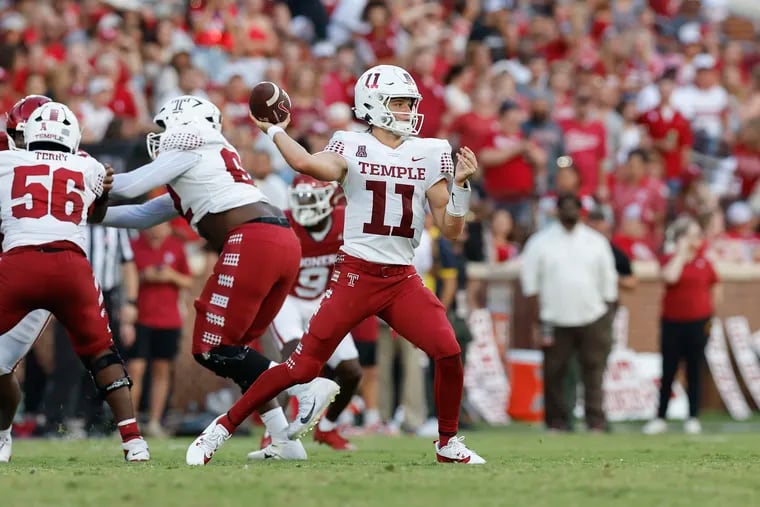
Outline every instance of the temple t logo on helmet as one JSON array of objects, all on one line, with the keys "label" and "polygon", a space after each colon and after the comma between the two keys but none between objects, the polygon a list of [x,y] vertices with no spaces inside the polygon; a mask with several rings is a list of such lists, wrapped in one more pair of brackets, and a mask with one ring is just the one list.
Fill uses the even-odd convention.
[{"label": "temple t logo on helmet", "polygon": [[[387,130],[401,136],[413,136],[419,134],[423,122],[424,116],[418,112],[419,103],[422,99],[414,80],[408,72],[400,67],[389,65],[378,65],[367,70],[358,80],[355,86],[355,104],[354,111],[357,118],[366,122],[373,126]],[[410,113],[394,113],[388,108],[392,99],[410,99]],[[396,115],[404,117],[400,119]]]},{"label": "temple t logo on helmet", "polygon": [[321,181],[306,175],[299,175],[293,181],[289,190],[289,198],[293,219],[299,224],[305,227],[314,226],[330,215],[333,209],[332,199],[337,188],[337,183]]},{"label": "temple t logo on helmet", "polygon": [[[222,128],[222,120],[221,111],[212,103],[204,98],[188,95],[184,95],[170,100],[165,103],[153,119],[154,123],[165,130],[176,126],[194,123],[206,124],[221,132]],[[157,157],[162,133],[148,133],[146,140],[148,152],[153,160]]]}]

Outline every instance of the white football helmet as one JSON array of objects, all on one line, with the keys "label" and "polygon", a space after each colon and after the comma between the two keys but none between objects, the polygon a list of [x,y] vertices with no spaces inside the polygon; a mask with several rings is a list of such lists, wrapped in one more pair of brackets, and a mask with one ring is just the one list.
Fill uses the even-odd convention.
[{"label": "white football helmet", "polygon": [[293,219],[299,224],[306,227],[315,225],[331,214],[333,208],[332,200],[337,187],[337,183],[318,180],[310,176],[301,174],[295,177],[289,190],[289,198]]},{"label": "white football helmet", "polygon": [[74,114],[66,105],[55,102],[48,102],[35,109],[30,116],[24,127],[24,139],[28,150],[32,143],[43,142],[50,142],[64,146],[72,153],[76,153],[81,139],[81,132],[78,120]]},{"label": "white football helmet", "polygon": [[[177,125],[182,125],[195,122],[209,124],[216,130],[221,132],[222,117],[221,112],[214,104],[207,100],[196,96],[184,95],[170,100],[162,107],[153,119],[154,123],[165,130]],[[157,157],[162,133],[148,133],[146,140],[148,153],[153,160]]]},{"label": "white football helmet", "polygon": [[[379,128],[385,129],[402,136],[413,136],[418,134],[423,123],[424,115],[418,113],[419,102],[423,99],[414,80],[408,72],[402,68],[390,65],[378,65],[367,70],[358,80],[355,86],[354,111],[357,118]],[[395,98],[412,98],[411,109],[408,120],[402,121],[397,119],[388,107],[390,101]]]}]

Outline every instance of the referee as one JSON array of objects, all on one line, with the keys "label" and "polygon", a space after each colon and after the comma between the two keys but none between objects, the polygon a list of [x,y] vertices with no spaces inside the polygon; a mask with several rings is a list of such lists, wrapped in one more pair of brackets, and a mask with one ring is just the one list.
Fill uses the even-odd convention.
[{"label": "referee", "polygon": [[[96,279],[101,288],[113,338],[120,351],[131,346],[135,338],[134,326],[137,316],[136,304],[139,281],[127,230],[92,224],[87,226],[85,246],[87,257],[91,264]],[[54,352],[55,364],[50,377],[44,405],[48,432],[56,432],[68,420],[83,419],[85,424],[67,428],[72,437],[85,436],[84,432],[106,433],[102,400],[91,380],[89,375],[72,349],[65,328],[56,322],[55,327]]]}]

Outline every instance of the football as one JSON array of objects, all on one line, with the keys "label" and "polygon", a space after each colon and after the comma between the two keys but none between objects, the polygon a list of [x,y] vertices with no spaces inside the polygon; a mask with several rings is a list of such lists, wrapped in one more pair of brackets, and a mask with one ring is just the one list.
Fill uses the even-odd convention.
[{"label": "football", "polygon": [[266,81],[258,84],[251,91],[249,102],[249,107],[252,115],[257,119],[275,124],[285,120],[290,113],[291,102],[287,93],[275,83]]}]

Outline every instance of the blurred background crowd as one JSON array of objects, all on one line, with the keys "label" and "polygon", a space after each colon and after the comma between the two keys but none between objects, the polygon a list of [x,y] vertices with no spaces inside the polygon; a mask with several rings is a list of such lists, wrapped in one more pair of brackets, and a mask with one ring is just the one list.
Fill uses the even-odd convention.
[{"label": "blurred background crowd", "polygon": [[[323,148],[335,130],[360,128],[351,111],[355,79],[372,64],[393,63],[409,69],[421,92],[422,136],[448,138],[454,148],[465,144],[477,153],[480,163],[467,236],[458,244],[448,244],[431,231],[428,266],[452,311],[458,306],[454,294],[466,284],[466,261],[503,262],[518,257],[528,236],[555,219],[556,195],[570,191],[580,196],[584,213],[602,218],[613,243],[632,260],[654,260],[662,251],[668,224],[684,213],[700,221],[711,259],[750,263],[760,260],[760,185],[760,41],[753,21],[730,16],[724,0],[441,0],[82,0],[0,0],[0,102],[4,111],[25,94],[44,94],[69,105],[79,115],[84,143],[95,153],[122,160],[115,169],[126,170],[145,158],[144,135],[156,128],[150,119],[166,100],[185,93],[207,97],[223,111],[225,136],[239,149],[244,164],[275,203],[287,208],[287,185],[294,176],[270,141],[248,120],[248,91],[260,80],[274,81],[289,91],[293,116],[288,130],[313,152]],[[197,240],[188,229],[179,229],[183,239]]]},{"label": "blurred background crowd", "polygon": [[[321,149],[335,129],[355,128],[351,111],[354,79],[366,68],[377,63],[394,63],[410,68],[422,92],[423,136],[447,137],[454,147],[466,144],[478,153],[482,167],[478,183],[477,220],[485,220],[496,244],[506,236],[517,245],[551,218],[556,191],[577,190],[588,208],[604,206],[618,246],[634,259],[651,259],[661,248],[665,224],[681,213],[694,214],[705,226],[715,257],[752,263],[759,255],[754,232],[760,201],[755,187],[760,173],[760,53],[754,25],[745,19],[730,17],[722,0],[590,0],[583,2],[536,0],[314,0],[80,1],[0,1],[0,100],[6,109],[24,94],[43,93],[70,105],[81,117],[85,144],[135,140],[154,128],[151,117],[165,100],[184,93],[206,96],[223,110],[225,132],[275,199],[284,204],[284,185],[293,175],[267,139],[247,119],[248,90],[260,80],[271,80],[286,87],[294,104],[290,132],[314,150]],[[518,250],[492,247],[475,256],[500,261]],[[490,221],[493,210],[506,210],[510,216]]]}]

